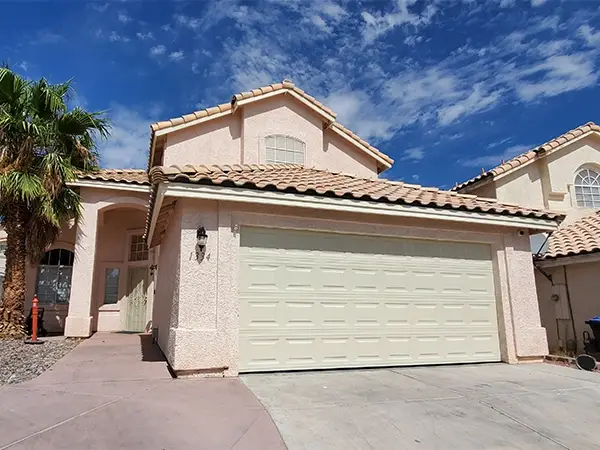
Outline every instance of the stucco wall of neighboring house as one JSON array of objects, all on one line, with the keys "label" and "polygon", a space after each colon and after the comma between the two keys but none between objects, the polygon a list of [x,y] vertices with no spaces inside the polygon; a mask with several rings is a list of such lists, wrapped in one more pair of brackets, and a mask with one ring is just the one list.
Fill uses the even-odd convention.
[{"label": "stucco wall of neighboring house", "polygon": [[156,290],[153,313],[153,327],[158,333],[158,343],[170,364],[173,365],[175,335],[170,330],[178,328],[178,311],[181,249],[180,245],[181,239],[181,210],[177,205],[170,218],[166,233],[158,250],[159,256],[156,277]]},{"label": "stucco wall of neighboring house", "polygon": [[595,209],[578,207],[576,203],[574,188],[575,177],[580,169],[588,167],[600,172],[600,138],[594,135],[575,142],[560,149],[552,152],[534,162],[503,176],[497,177],[494,182],[475,188],[469,192],[480,196],[497,198],[501,201],[539,208],[546,208],[567,214],[565,225],[574,221],[583,216],[591,213]]},{"label": "stucco wall of neighboring house", "polygon": [[[573,346],[567,342],[576,339],[579,353],[583,351],[583,330],[591,331],[584,321],[600,314],[600,299],[597,294],[600,290],[600,262],[589,262],[563,266],[544,268],[543,270],[552,276],[552,283],[540,273],[536,273],[536,282],[542,325],[546,328],[550,350],[554,352]],[[553,293],[559,297],[556,300],[552,298]],[[573,334],[573,321],[575,328],[575,334]],[[565,285],[565,267],[567,283]],[[571,305],[569,309],[569,296]]]},{"label": "stucco wall of neighboring house", "polygon": [[[547,353],[546,333],[541,326],[535,290],[533,270],[527,235],[519,236],[517,230],[468,224],[453,225],[449,222],[402,219],[369,215],[302,210],[296,208],[245,206],[230,203],[180,199],[181,213],[181,272],[179,294],[178,323],[170,331],[175,341],[174,354],[170,360],[175,370],[204,370],[233,375],[238,373],[238,281],[240,234],[244,226],[260,226],[401,237],[488,243],[492,249],[495,277],[502,360],[512,363],[539,357]],[[198,226],[204,226],[208,235],[208,244],[203,258],[199,263],[193,254]]]},{"label": "stucco wall of neighboring house", "polygon": [[[496,193],[495,197],[501,201],[532,207],[543,208],[544,202],[541,175],[538,165],[532,164],[520,170],[508,175],[495,181]],[[472,192],[476,195],[480,195],[479,190]]]},{"label": "stucco wall of neighboring house", "polygon": [[364,177],[377,177],[377,165],[375,160],[330,130],[324,130],[322,117],[289,95],[276,95],[276,96],[240,107],[236,113],[168,134],[164,154],[163,165],[208,164],[266,164],[265,136],[276,134],[290,135],[306,143],[305,166],[352,174]]},{"label": "stucco wall of neighboring house", "polygon": [[168,134],[165,146],[163,165],[203,164],[207,165],[218,164],[235,164],[240,162],[241,138],[241,126],[240,115],[229,115]]},{"label": "stucco wall of neighboring house", "polygon": [[481,197],[490,198],[496,198],[497,195],[495,183],[491,182],[479,188],[475,191],[470,193]]}]

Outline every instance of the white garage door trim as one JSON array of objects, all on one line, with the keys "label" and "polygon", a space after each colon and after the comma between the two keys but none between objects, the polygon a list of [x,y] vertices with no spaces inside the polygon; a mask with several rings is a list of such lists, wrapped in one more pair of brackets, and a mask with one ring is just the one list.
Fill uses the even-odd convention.
[{"label": "white garage door trim", "polygon": [[500,354],[491,252],[490,245],[452,242],[243,227],[241,232],[240,271],[240,371],[290,370],[500,361]]}]

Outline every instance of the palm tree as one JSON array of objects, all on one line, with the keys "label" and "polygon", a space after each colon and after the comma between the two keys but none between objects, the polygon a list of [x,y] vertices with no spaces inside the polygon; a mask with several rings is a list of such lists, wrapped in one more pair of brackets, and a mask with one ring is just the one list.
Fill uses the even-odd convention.
[{"label": "palm tree", "polygon": [[37,264],[50,244],[55,240],[62,226],[71,219],[79,219],[81,212],[80,194],[67,183],[75,180],[79,171],[91,171],[97,168],[96,138],[107,138],[109,125],[102,113],[90,113],[78,107],[69,110],[67,104],[71,90],[71,82],[53,85],[43,78],[38,81],[28,81],[6,67],[0,67],[0,224],[7,232],[6,265],[3,299],[0,303],[0,337],[23,337],[24,331],[25,271],[27,262]]}]

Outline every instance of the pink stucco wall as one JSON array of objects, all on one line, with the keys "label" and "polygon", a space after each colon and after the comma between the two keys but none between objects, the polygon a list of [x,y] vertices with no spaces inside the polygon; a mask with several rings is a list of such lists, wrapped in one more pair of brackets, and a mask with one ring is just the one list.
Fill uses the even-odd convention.
[{"label": "pink stucco wall", "polygon": [[[244,226],[262,226],[388,236],[488,243],[492,250],[496,286],[502,361],[515,362],[537,358],[547,353],[545,330],[541,328],[533,278],[533,268],[530,256],[526,250],[528,238],[517,234],[517,230],[487,226],[464,224],[456,225],[440,221],[401,219],[369,215],[315,211],[278,207],[241,206],[230,203],[180,199],[181,212],[179,310],[175,313],[178,317],[177,326],[170,328],[169,334],[176,342],[171,361],[175,370],[220,370],[226,375],[236,375],[238,370],[238,283],[240,231]],[[199,226],[205,227],[208,235],[207,249],[203,260],[199,263],[194,256],[195,234]]]},{"label": "pink stucco wall", "polygon": [[153,312],[153,328],[158,330],[158,343],[170,364],[174,365],[175,345],[174,334],[169,331],[178,326],[178,314],[180,269],[181,213],[181,209],[177,206],[172,213],[166,233],[158,250],[159,254],[156,281],[156,291]]},{"label": "pink stucco wall", "polygon": [[[102,266],[97,260],[97,255],[113,258],[110,253],[115,251],[116,245],[124,245],[124,237],[120,239],[114,236],[115,242],[101,242],[98,238],[98,232],[102,229],[106,213],[119,208],[132,208],[144,211],[147,206],[148,198],[148,192],[133,192],[121,190],[115,185],[115,189],[95,188],[84,188],[80,190],[83,207],[83,215],[78,224],[75,248],[75,258],[68,315],[65,324],[65,334],[69,336],[82,336],[87,337],[101,322],[101,315],[106,314],[110,320],[110,329],[118,326],[117,318],[113,307],[105,311],[97,311],[98,301],[95,296],[99,280],[103,279],[104,273],[98,273]],[[132,218],[137,216],[135,228],[141,228],[136,224],[141,216],[133,214]],[[105,248],[114,245],[112,250],[105,254]],[[113,225],[119,227],[118,223],[114,221]]]},{"label": "pink stucco wall", "polygon": [[324,124],[321,116],[289,95],[278,95],[273,97],[241,107],[235,113],[168,134],[163,163],[165,165],[206,164],[265,164],[266,158],[265,137],[272,134],[280,134],[292,136],[306,143],[305,166],[352,174],[362,177],[377,177],[377,164],[375,160],[329,129],[323,130]]},{"label": "pink stucco wall", "polygon": [[164,153],[164,165],[207,164],[232,164],[240,162],[241,137],[241,123],[239,114],[235,116],[229,115],[167,135],[166,149]]},{"label": "pink stucco wall", "polygon": [[[536,273],[536,283],[542,324],[546,328],[550,351],[555,352],[565,348],[568,341],[576,340],[579,352],[583,352],[583,330],[591,331],[584,321],[600,314],[600,302],[597,294],[600,290],[600,262],[586,262],[588,263],[570,264],[565,266],[547,267],[542,269],[552,276],[552,283],[540,273]],[[571,308],[569,309],[567,293],[567,285],[571,303]],[[552,294],[557,294],[558,300],[552,299]],[[575,326],[575,335],[573,331],[573,321]],[[565,285],[565,267],[567,276]]]}]

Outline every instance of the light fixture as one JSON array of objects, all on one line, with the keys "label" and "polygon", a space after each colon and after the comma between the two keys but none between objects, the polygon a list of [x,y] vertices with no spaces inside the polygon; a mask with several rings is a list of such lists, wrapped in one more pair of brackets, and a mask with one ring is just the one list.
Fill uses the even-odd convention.
[{"label": "light fixture", "polygon": [[205,249],[207,244],[208,236],[204,227],[199,227],[197,230],[196,236],[197,240],[196,247],[196,255],[197,259],[200,259],[201,255],[203,255]]}]

